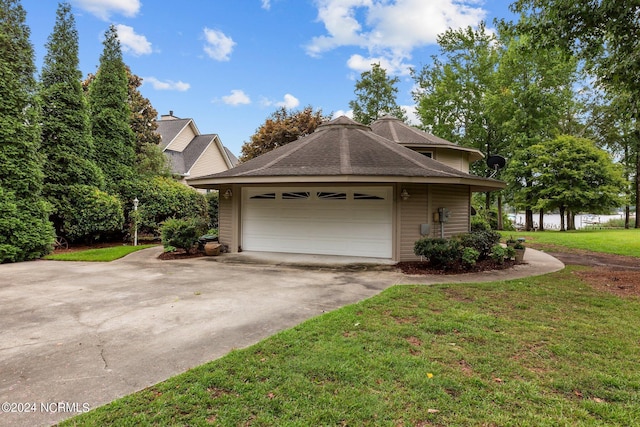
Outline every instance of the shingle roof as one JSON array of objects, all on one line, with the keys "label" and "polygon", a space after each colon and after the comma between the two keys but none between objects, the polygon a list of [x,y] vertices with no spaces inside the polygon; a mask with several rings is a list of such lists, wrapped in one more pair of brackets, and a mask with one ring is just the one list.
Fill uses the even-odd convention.
[{"label": "shingle roof", "polygon": [[410,148],[415,147],[445,148],[450,149],[470,152],[472,155],[471,161],[479,160],[483,157],[482,153],[475,149],[460,146],[444,139],[418,129],[405,123],[401,120],[393,116],[387,115],[375,121],[370,125],[373,132],[388,139],[396,142]]},{"label": "shingle roof", "polygon": [[197,185],[199,180],[225,178],[276,177],[290,176],[294,181],[296,177],[313,176],[391,176],[400,177],[451,178],[458,181],[471,179],[486,181],[487,185],[501,187],[500,181],[476,177],[443,164],[392,141],[376,134],[368,127],[343,116],[321,125],[311,134],[239,165],[227,171],[195,179],[190,184]]},{"label": "shingle roof", "polygon": [[173,119],[171,120],[157,120],[156,122],[158,126],[156,132],[160,134],[161,138],[160,146],[163,150],[174,139],[185,126],[187,126],[191,119]]}]

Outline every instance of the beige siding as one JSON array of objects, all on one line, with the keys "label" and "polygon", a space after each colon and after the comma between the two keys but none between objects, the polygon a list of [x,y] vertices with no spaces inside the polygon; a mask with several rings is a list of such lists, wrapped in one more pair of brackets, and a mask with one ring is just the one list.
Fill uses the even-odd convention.
[{"label": "beige siding", "polygon": [[446,149],[437,149],[434,155],[434,159],[449,166],[461,171],[468,173],[469,169],[468,155],[466,152],[462,151]]},{"label": "beige siding", "polygon": [[196,137],[196,135],[190,121],[189,123],[169,144],[165,149],[182,152],[187,145]]},{"label": "beige siding", "polygon": [[219,194],[219,242],[228,246],[230,251],[233,251],[232,243],[233,239],[233,218],[232,199],[227,199],[223,196],[225,192],[229,187],[221,187]]},{"label": "beige siding", "polygon": [[197,177],[216,173],[228,170],[227,165],[223,157],[215,140],[213,140],[189,171],[190,177]]},{"label": "beige siding", "polygon": [[[459,185],[432,185],[430,188],[430,214],[433,218],[433,213],[437,212],[437,208],[447,208],[450,212],[450,216],[448,222],[444,223],[444,237],[447,238],[459,234],[468,232],[470,225],[470,200],[471,194],[469,186]],[[433,223],[431,230],[431,237],[441,237],[441,229],[439,223]]]},{"label": "beige siding", "polygon": [[430,223],[428,204],[428,186],[424,184],[401,185],[399,191],[406,189],[410,196],[408,200],[403,200],[399,197],[397,198],[399,206],[398,212],[398,217],[400,222],[399,229],[400,244],[399,245],[399,261],[406,261],[416,260],[413,250],[415,242],[422,237],[420,234],[421,224]]}]

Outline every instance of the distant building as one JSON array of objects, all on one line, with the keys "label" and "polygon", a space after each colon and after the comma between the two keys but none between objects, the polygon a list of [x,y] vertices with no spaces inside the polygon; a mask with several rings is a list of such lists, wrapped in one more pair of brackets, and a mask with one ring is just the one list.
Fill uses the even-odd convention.
[{"label": "distant building", "polygon": [[186,179],[214,174],[225,171],[235,166],[238,162],[237,157],[225,147],[217,134],[201,134],[192,118],[181,119],[175,116],[171,110],[168,115],[163,115],[157,122],[158,126],[157,131],[161,136],[161,141],[160,145],[165,155],[169,159],[173,173],[187,186]]}]

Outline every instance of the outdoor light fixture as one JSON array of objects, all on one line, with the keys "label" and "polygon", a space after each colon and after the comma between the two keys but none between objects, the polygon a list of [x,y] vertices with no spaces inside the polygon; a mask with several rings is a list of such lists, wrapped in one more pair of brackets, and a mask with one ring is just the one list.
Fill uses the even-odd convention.
[{"label": "outdoor light fixture", "polygon": [[[137,214],[134,219],[134,225],[135,223],[134,230],[134,246],[138,246],[138,232],[137,228],[138,228]],[[135,212],[137,212],[139,203],[139,201],[136,196],[133,201],[134,209]]]},{"label": "outdoor light fixture", "polygon": [[410,195],[407,191],[406,189],[403,189],[400,195],[403,201],[407,201],[409,199]]},{"label": "outdoor light fixture", "polygon": [[230,189],[228,189],[224,192],[223,197],[226,199],[228,199],[232,197],[232,190]]}]

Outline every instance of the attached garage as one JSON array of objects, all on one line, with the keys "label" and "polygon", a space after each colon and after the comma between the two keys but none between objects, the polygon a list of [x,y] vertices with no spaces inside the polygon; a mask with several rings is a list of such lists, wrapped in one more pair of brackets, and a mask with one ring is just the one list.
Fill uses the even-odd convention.
[{"label": "attached garage", "polygon": [[373,257],[380,258],[392,258],[392,204],[393,196],[392,187],[356,187],[358,188],[302,186],[298,187],[243,187],[242,220],[242,250]]},{"label": "attached garage", "polygon": [[[343,116],[320,126],[311,134],[241,164],[227,171],[208,176],[189,179],[189,184],[197,188],[219,190],[219,239],[232,252],[253,251],[367,257],[400,261],[416,259],[412,247],[421,236],[446,237],[468,231],[471,194],[475,191],[491,191],[505,187],[503,182],[468,174],[468,164],[473,156],[482,157],[481,153],[466,149],[457,150],[455,144],[429,140],[425,146],[437,154],[444,150],[458,152],[461,158],[456,168],[406,147],[401,143],[376,134],[372,129]],[[400,120],[385,120],[382,130],[389,130],[389,137],[419,138],[421,133],[410,129]],[[451,214],[441,223],[437,223],[433,213],[443,208]]]}]

